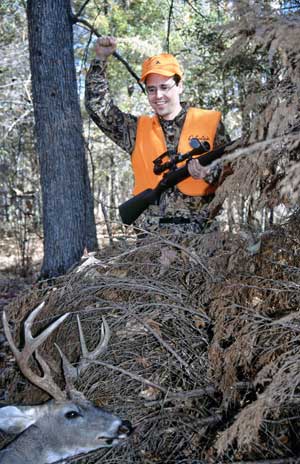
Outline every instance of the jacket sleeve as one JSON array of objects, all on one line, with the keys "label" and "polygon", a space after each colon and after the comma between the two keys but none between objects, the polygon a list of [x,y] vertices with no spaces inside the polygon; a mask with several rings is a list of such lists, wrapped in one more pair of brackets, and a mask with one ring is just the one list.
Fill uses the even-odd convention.
[{"label": "jacket sleeve", "polygon": [[132,153],[135,143],[137,127],[137,117],[133,115],[122,112],[115,104],[110,94],[108,82],[106,76],[106,70],[107,64],[106,60],[95,59],[92,63],[86,77],[85,94],[85,104],[87,111],[91,118],[102,131],[113,141],[124,150],[130,154]]}]

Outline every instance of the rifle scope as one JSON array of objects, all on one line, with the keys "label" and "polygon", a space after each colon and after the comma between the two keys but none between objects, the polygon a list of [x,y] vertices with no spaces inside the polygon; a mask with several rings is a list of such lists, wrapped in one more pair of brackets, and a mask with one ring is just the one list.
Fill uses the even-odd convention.
[{"label": "rifle scope", "polygon": [[[210,149],[210,145],[208,141],[199,141],[199,146],[188,152],[183,154],[179,153],[174,155],[174,150],[167,151],[161,155],[153,161],[154,165],[153,172],[157,175],[161,174],[168,169],[171,170],[175,168],[177,164],[185,160],[192,159],[193,156],[200,155],[209,151]],[[163,163],[163,159],[166,157],[169,157],[169,161]]]}]

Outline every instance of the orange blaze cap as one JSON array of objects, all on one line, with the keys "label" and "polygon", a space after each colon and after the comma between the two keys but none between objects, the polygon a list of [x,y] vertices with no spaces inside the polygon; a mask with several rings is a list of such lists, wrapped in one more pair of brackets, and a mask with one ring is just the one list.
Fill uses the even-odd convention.
[{"label": "orange blaze cap", "polygon": [[173,55],[164,53],[157,55],[153,56],[147,59],[143,62],[142,69],[141,81],[143,82],[148,75],[152,73],[157,74],[168,77],[170,77],[176,74],[182,78],[183,72],[177,60]]}]

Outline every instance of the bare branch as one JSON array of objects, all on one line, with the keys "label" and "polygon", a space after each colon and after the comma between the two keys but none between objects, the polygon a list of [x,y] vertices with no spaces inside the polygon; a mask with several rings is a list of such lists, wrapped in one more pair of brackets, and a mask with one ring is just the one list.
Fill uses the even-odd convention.
[{"label": "bare branch", "polygon": [[172,14],[173,10],[174,0],[171,0],[169,11],[168,20],[168,27],[167,31],[166,44],[167,51],[169,54],[170,50],[170,34],[171,26]]},{"label": "bare branch", "polygon": [[[140,82],[140,78],[139,77],[133,70],[126,60],[116,51],[112,55],[119,60],[126,68],[133,77],[134,77],[144,94],[146,93],[144,87]],[[95,37],[101,37],[101,35],[88,21],[83,18],[81,18],[74,16],[73,19],[74,23],[82,24],[85,28],[89,30],[97,36]]]},{"label": "bare branch", "polygon": [[148,331],[158,340],[160,344],[164,346],[166,350],[170,352],[177,360],[180,364],[181,364],[187,369],[189,369],[189,366],[169,344],[161,338],[155,330],[146,322],[135,314],[132,314],[132,316],[145,326]]},{"label": "bare branch", "polygon": [[185,0],[187,4],[191,7],[191,9],[204,19],[207,19],[207,17],[196,8],[195,7],[189,0]]},{"label": "bare branch", "polygon": [[77,18],[80,17],[80,16],[83,12],[85,8],[89,2],[91,0],[86,0],[83,4],[79,9],[78,13],[75,14],[76,19]]},{"label": "bare branch", "polygon": [[100,200],[100,203],[101,209],[104,219],[107,230],[108,235],[109,237],[109,241],[110,245],[113,245],[113,235],[110,223],[107,212],[107,209],[105,205],[103,200]]},{"label": "bare branch", "polygon": [[168,401],[177,401],[182,402],[187,400],[191,398],[201,398],[205,396],[213,397],[216,392],[216,391],[215,387],[211,386],[209,386],[204,388],[187,391],[183,391],[175,392],[176,393],[169,392],[162,400],[160,399],[158,400],[148,401],[144,403],[145,406],[150,407],[156,405],[163,405]]},{"label": "bare branch", "polygon": [[96,360],[98,361],[93,361],[94,364],[102,366],[121,373],[139,382],[149,386],[157,389],[164,393],[168,399],[181,399],[181,400],[195,397],[196,398],[207,396],[211,396],[217,391],[213,386],[209,386],[205,388],[201,389],[197,389],[189,391],[171,392],[166,388],[160,385],[150,381],[146,379],[139,375],[133,373],[118,366],[115,366],[111,364]]},{"label": "bare branch", "polygon": [[16,125],[17,125],[33,111],[31,108],[27,110],[18,118],[18,119],[13,122],[4,135],[2,140],[5,140]]},{"label": "bare branch", "polygon": [[300,463],[300,459],[298,458],[284,458],[282,459],[272,459],[264,460],[248,461],[244,461],[232,462],[232,464],[298,464]]},{"label": "bare branch", "polygon": [[133,373],[118,366],[115,366],[111,364],[96,360],[98,361],[92,361],[94,364],[109,368],[110,369],[121,373],[139,382],[155,388],[161,391],[166,394],[168,393],[168,390],[160,385],[150,381],[144,378],[143,377]]}]

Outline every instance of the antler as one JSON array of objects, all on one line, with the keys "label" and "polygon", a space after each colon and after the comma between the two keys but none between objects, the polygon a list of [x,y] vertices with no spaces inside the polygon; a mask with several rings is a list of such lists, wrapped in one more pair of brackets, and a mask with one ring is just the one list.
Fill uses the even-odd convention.
[{"label": "antler", "polygon": [[80,319],[77,314],[77,320],[80,339],[81,349],[82,354],[77,368],[80,373],[85,370],[90,362],[94,360],[99,356],[103,354],[107,349],[108,343],[111,335],[109,327],[104,317],[102,317],[101,334],[99,343],[93,351],[88,351],[85,340]]},{"label": "antler", "polygon": [[[66,399],[66,393],[59,388],[54,381],[51,375],[49,367],[43,358],[37,353],[37,349],[58,326],[68,317],[69,313],[67,313],[61,316],[34,339],[31,332],[32,325],[35,319],[40,312],[44,305],[43,301],[38,307],[34,309],[24,323],[24,333],[25,343],[22,351],[18,350],[13,340],[8,323],[5,311],[3,313],[3,327],[7,340],[21,371],[28,380],[46,392],[57,401]],[[43,376],[42,377],[36,374],[28,365],[29,360],[33,353],[35,353],[36,358],[43,372]]]},{"label": "antler", "polygon": [[62,358],[63,364],[64,375],[69,394],[72,396],[78,395],[79,393],[74,386],[74,382],[87,368],[91,361],[95,360],[95,359],[106,351],[110,337],[110,330],[108,325],[104,317],[102,317],[101,334],[100,340],[96,348],[92,351],[88,351],[86,344],[85,339],[80,320],[79,316],[77,314],[77,321],[80,340],[81,354],[77,367],[73,367],[64,354],[60,348],[56,345]]}]

